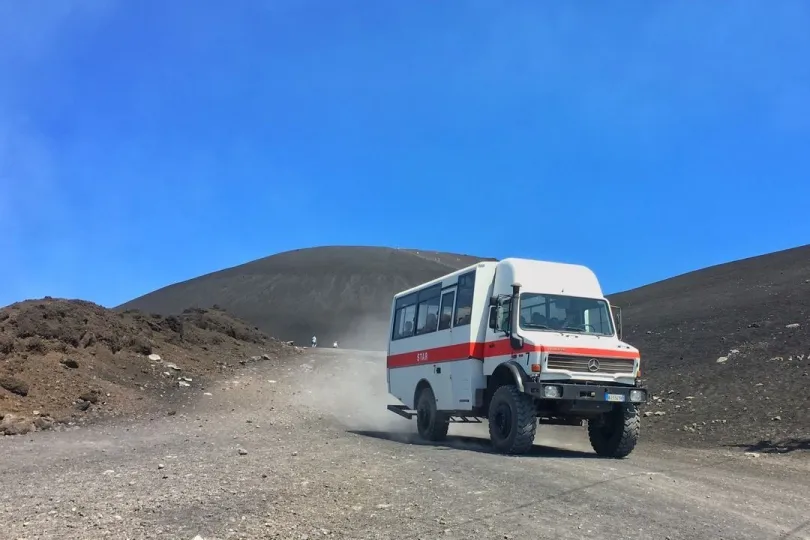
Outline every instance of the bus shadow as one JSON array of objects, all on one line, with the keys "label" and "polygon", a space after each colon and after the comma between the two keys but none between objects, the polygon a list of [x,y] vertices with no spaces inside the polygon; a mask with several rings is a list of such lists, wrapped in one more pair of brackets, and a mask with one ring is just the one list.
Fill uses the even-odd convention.
[{"label": "bus shadow", "polygon": [[[487,439],[465,436],[448,436],[444,441],[438,442],[425,441],[414,433],[374,431],[364,430],[349,430],[348,432],[356,435],[383,440],[387,440],[415,446],[428,446],[448,450],[457,450],[499,455],[501,454],[494,450]],[[572,450],[535,444],[529,452],[520,455],[519,457],[550,458],[581,459],[602,459],[594,453],[576,450]]]}]

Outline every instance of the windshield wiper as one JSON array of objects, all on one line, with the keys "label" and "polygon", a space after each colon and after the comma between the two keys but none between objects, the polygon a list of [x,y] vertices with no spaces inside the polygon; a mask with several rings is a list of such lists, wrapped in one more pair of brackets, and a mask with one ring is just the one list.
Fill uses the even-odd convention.
[{"label": "windshield wiper", "polygon": [[549,329],[549,327],[545,325],[532,323],[526,323],[522,326],[529,328]]},{"label": "windshield wiper", "polygon": [[585,331],[581,329],[575,327],[565,326],[567,327],[563,327],[562,330],[567,331],[572,331],[581,333]]}]

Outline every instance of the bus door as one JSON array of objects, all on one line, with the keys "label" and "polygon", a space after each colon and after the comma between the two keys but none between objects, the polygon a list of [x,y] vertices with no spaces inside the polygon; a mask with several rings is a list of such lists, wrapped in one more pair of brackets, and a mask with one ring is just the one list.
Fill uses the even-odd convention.
[{"label": "bus door", "polygon": [[[453,409],[455,402],[453,398],[452,373],[453,358],[445,358],[443,353],[433,365],[433,384],[436,390],[437,406],[441,409]],[[456,294],[456,286],[442,290],[440,299],[438,328],[436,334],[444,351],[453,351],[451,345],[455,344],[453,333],[452,323]]]}]

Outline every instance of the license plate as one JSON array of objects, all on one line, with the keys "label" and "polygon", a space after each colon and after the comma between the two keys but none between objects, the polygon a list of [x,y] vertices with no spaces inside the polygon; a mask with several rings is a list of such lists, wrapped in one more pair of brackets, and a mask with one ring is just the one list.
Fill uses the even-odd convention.
[{"label": "license plate", "polygon": [[621,394],[617,394],[605,393],[605,400],[609,402],[624,402],[625,400],[625,395]]}]

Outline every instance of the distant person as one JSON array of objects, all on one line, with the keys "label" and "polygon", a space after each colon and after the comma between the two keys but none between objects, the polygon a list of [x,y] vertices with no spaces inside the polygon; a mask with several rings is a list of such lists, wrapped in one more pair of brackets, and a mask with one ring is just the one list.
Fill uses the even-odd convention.
[{"label": "distant person", "polygon": [[338,343],[336,340],[333,344],[333,348],[338,348]]},{"label": "distant person", "polygon": [[317,347],[317,340],[316,336],[313,336],[311,341],[311,345],[313,348]]}]

